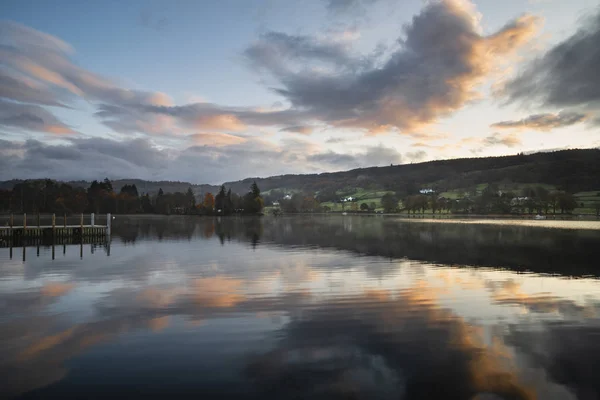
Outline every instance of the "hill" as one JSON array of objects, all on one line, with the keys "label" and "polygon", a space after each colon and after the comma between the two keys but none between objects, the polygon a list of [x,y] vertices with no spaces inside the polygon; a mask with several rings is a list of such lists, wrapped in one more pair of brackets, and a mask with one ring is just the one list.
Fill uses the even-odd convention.
[{"label": "hill", "polygon": [[[393,191],[401,196],[413,193],[421,189],[432,189],[439,193],[446,193],[450,198],[455,193],[476,190],[489,183],[496,183],[505,188],[518,188],[524,185],[543,185],[573,193],[600,191],[600,149],[580,149],[496,157],[453,159],[380,167],[361,168],[342,172],[314,174],[283,175],[264,178],[248,178],[238,181],[228,182],[224,185],[235,193],[246,193],[254,180],[265,194],[275,191],[286,193],[300,192],[317,194],[321,197],[334,197],[342,195],[354,195],[366,200],[379,198],[387,191]],[[161,187],[165,193],[174,192],[185,192],[190,186],[196,195],[208,192],[216,193],[219,186],[169,181],[149,181],[138,179],[113,180],[113,187],[118,191],[122,186],[135,184],[140,192],[155,195]],[[0,181],[0,189],[11,189],[20,180]],[[90,183],[85,181],[67,182],[76,187],[88,187]]]},{"label": "hill", "polygon": [[343,172],[299,175],[284,175],[265,178],[249,178],[239,181],[224,183],[235,192],[244,192],[254,180],[264,192],[276,189],[317,193],[324,190],[346,191],[355,188],[392,191],[400,193],[409,193],[420,188],[432,188],[439,193],[461,189],[466,190],[477,185],[492,183],[515,184],[545,184],[570,192],[591,191],[600,189],[600,149],[585,149],[581,150],[565,150],[545,153],[523,154],[509,156],[444,160],[380,167],[361,168]]}]

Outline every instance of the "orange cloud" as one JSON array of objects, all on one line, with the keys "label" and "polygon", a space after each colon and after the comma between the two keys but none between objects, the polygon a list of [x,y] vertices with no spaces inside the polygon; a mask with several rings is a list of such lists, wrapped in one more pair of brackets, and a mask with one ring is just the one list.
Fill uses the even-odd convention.
[{"label": "orange cloud", "polygon": [[224,133],[198,133],[187,136],[195,145],[203,145],[220,147],[244,143],[248,140],[242,137]]},{"label": "orange cloud", "polygon": [[56,125],[50,125],[46,126],[45,131],[49,133],[61,135],[62,134],[76,134],[77,132],[73,130],[66,126]]},{"label": "orange cloud", "polygon": [[239,120],[236,116],[228,114],[217,115],[199,116],[194,119],[193,128],[200,130],[213,130],[236,131],[241,131],[246,129],[246,125]]}]

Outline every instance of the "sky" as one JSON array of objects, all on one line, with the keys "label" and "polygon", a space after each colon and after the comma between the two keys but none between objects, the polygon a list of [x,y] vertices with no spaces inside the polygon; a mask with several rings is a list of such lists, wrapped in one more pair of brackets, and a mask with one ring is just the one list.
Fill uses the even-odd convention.
[{"label": "sky", "polygon": [[597,0],[479,0],[340,0],[152,1],[104,2],[3,0],[0,7],[0,179],[48,178],[65,180],[134,178],[216,184],[248,177],[324,172],[453,158],[497,156],[536,151],[600,146],[600,7]]}]

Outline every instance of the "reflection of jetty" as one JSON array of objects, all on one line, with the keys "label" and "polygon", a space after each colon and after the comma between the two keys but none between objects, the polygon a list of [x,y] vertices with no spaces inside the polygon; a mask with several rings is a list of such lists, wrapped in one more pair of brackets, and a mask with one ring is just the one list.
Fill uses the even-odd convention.
[{"label": "reflection of jetty", "polygon": [[40,215],[37,216],[36,223],[32,224],[28,224],[27,215],[23,214],[22,225],[14,225],[14,216],[11,215],[7,226],[0,226],[0,247],[6,247],[24,244],[61,243],[87,243],[98,242],[106,239],[111,234],[111,214],[106,215],[106,225],[99,225],[95,223],[95,214],[90,214],[90,224],[84,224],[84,214],[80,214],[79,224],[74,224],[68,225],[66,214],[63,218],[62,223],[57,223],[55,214],[51,214],[51,223],[43,226],[40,222]]},{"label": "reflection of jetty", "polygon": [[63,257],[67,252],[67,247],[72,248],[78,248],[79,257],[83,259],[84,251],[84,244],[90,248],[90,253],[94,254],[97,248],[103,249],[107,256],[110,256],[110,238],[105,238],[103,242],[93,241],[95,242],[86,242],[82,241],[76,244],[65,241],[59,243],[55,242],[43,244],[37,243],[23,243],[13,247],[13,245],[9,243],[9,259],[13,260],[13,253],[17,251],[17,255],[21,248],[22,261],[25,262],[27,258],[28,249],[36,248],[36,253],[37,257],[40,257],[40,248],[51,249],[51,256],[52,260],[56,260],[57,248],[59,253],[62,250]]}]

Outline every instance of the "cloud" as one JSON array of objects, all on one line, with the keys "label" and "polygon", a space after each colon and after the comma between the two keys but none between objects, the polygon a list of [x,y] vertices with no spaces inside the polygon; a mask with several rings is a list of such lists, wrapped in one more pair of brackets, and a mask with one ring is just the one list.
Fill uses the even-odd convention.
[{"label": "cloud", "polygon": [[196,145],[221,146],[226,146],[230,145],[243,143],[247,141],[245,138],[238,136],[222,133],[198,133],[187,136]]},{"label": "cloud", "polygon": [[[347,49],[336,46],[315,47],[316,40],[303,37],[301,51],[296,52],[298,43],[287,35],[285,41],[268,36],[261,37],[260,42],[250,47],[246,54],[254,64],[270,72],[280,85],[272,90],[288,99],[295,109],[306,111],[314,119],[339,127],[363,128],[372,131],[397,128],[406,131],[415,130],[453,113],[480,96],[474,87],[495,70],[499,61],[524,45],[535,34],[538,19],[527,15],[510,22],[498,32],[488,36],[481,36],[477,13],[469,2],[455,0],[430,2],[404,29],[404,35],[399,40],[401,46],[384,61],[371,57],[355,57]],[[287,57],[274,58],[272,54],[293,54],[294,58]],[[259,49],[276,49],[269,52],[255,50]]]},{"label": "cloud", "polygon": [[483,146],[490,146],[503,145],[511,148],[521,144],[521,139],[514,134],[503,135],[498,133],[495,133],[489,136],[488,136],[483,139]]},{"label": "cloud", "polygon": [[44,105],[65,107],[62,101],[62,96],[53,92],[45,85],[34,79],[18,74],[11,73],[6,70],[0,69],[0,98],[3,98],[26,103],[35,103]]},{"label": "cloud", "polygon": [[90,101],[98,101],[121,105],[137,104],[170,105],[171,101],[165,93],[125,89],[120,87],[110,80],[76,65],[70,58],[72,48],[59,39],[52,36],[15,23],[7,22],[1,22],[0,29],[5,34],[0,36],[0,65],[13,69],[28,77],[51,87],[55,92],[66,91],[71,94],[71,98],[80,97]]},{"label": "cloud", "polygon": [[237,132],[244,130],[249,126],[282,126],[291,125],[300,126],[310,116],[301,111],[292,109],[276,110],[263,110],[247,107],[231,107],[210,103],[194,103],[180,106],[139,105],[135,107],[119,107],[103,106],[97,115],[105,119],[116,121],[121,126],[135,126],[139,120],[147,116],[152,117],[157,115],[168,116],[183,129]]},{"label": "cloud", "polygon": [[586,120],[587,115],[575,112],[561,112],[557,114],[548,113],[531,115],[520,120],[512,121],[503,121],[495,123],[491,125],[492,128],[507,129],[525,129],[547,131],[557,128],[569,126],[580,123]]},{"label": "cloud", "polygon": [[427,157],[427,153],[426,152],[422,150],[417,150],[419,151],[409,152],[405,153],[405,157],[412,162],[418,162],[423,160]]},{"label": "cloud", "polygon": [[372,166],[380,166],[392,164],[400,164],[402,161],[402,156],[397,150],[380,145],[367,148],[364,152],[358,153],[337,153],[332,151],[311,155],[306,158],[310,161],[332,166],[336,166],[346,168],[360,168]]},{"label": "cloud", "polygon": [[349,141],[349,139],[345,137],[329,137],[325,142],[329,144],[333,144],[342,143]]},{"label": "cloud", "polygon": [[600,60],[600,9],[598,9],[592,16],[586,19],[582,27],[575,33],[563,41],[550,48],[544,55],[533,61],[522,70],[518,76],[508,82],[501,93],[506,96],[512,101],[537,102],[540,106],[553,107],[574,107],[589,108],[597,111],[600,104],[600,76],[597,71]]},{"label": "cloud", "polygon": [[145,9],[140,12],[139,20],[141,25],[145,28],[152,29],[150,30],[160,31],[164,30],[166,26],[168,26],[169,22],[168,18],[164,16],[160,17],[156,16],[150,9]]},{"label": "cloud", "polygon": [[312,134],[313,130],[313,127],[309,126],[304,126],[301,125],[297,126],[292,126],[283,128],[279,131],[286,132],[298,133],[304,135],[308,135]]},{"label": "cloud", "polygon": [[245,56],[253,66],[259,69],[264,69],[282,77],[288,74],[295,67],[303,67],[305,62],[320,62],[323,68],[330,64],[337,67],[348,67],[356,65],[358,60],[350,54],[348,46],[342,41],[335,41],[304,35],[291,35],[284,33],[271,31],[261,35],[255,42],[244,51]]},{"label": "cloud", "polygon": [[168,151],[156,149],[147,139],[137,139],[124,142],[120,142],[108,139],[96,138],[85,139],[81,138],[69,138],[69,145],[52,145],[33,140],[25,142],[13,142],[12,150],[0,149],[0,160],[7,154],[11,157],[11,162],[2,169],[1,179],[20,178],[41,178],[46,177],[58,179],[97,179],[102,176],[119,177],[142,177],[151,178],[153,173],[157,173],[168,165]]},{"label": "cloud", "polygon": [[42,107],[35,105],[16,103],[8,101],[0,100],[0,127],[4,127],[10,129],[24,129],[30,131],[57,134],[72,134],[77,133],[72,128],[58,120],[54,115]]},{"label": "cloud", "polygon": [[371,6],[381,0],[323,0],[326,4],[326,9],[330,12],[334,14],[338,14],[355,13],[364,12],[367,6]]},{"label": "cloud", "polygon": [[[370,147],[361,152],[350,154],[341,154],[325,152],[312,142],[288,139],[276,144],[252,137],[241,137],[224,133],[199,133],[184,137],[192,146],[182,149],[157,147],[151,139],[143,138],[120,141],[101,138],[85,138],[69,137],[66,144],[48,144],[35,140],[23,142],[2,140],[0,150],[0,179],[27,178],[48,178],[70,180],[91,180],[106,177],[113,179],[133,177],[152,180],[174,180],[218,184],[247,177],[249,170],[255,176],[271,176],[275,174],[323,172],[333,170],[337,171],[351,168],[401,163],[401,156],[396,150],[381,146]],[[223,168],[232,165],[236,168]]]}]

